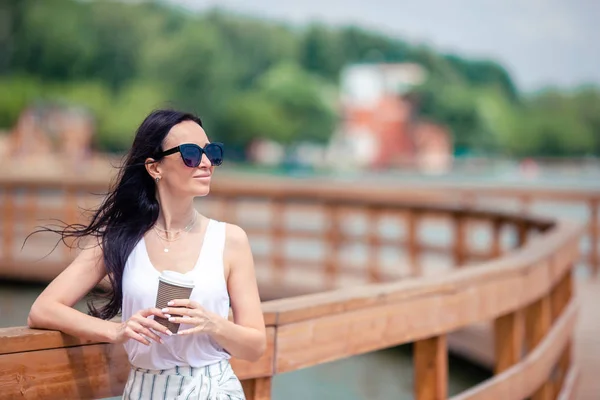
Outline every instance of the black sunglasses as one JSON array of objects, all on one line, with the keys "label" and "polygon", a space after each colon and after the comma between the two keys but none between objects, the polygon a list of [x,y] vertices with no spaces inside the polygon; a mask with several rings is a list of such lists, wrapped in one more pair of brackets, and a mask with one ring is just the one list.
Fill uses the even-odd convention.
[{"label": "black sunglasses", "polygon": [[203,153],[205,154],[213,166],[218,166],[222,164],[223,158],[223,143],[209,143],[203,148],[195,144],[186,143],[172,148],[162,152],[156,155],[155,159],[159,160],[165,156],[179,152],[185,165],[192,168],[198,167],[201,161]]}]

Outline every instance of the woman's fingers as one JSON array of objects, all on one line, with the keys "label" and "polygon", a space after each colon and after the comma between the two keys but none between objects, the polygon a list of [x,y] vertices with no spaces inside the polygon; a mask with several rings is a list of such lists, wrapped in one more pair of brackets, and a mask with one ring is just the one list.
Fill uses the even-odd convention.
[{"label": "woman's fingers", "polygon": [[199,303],[193,300],[189,299],[176,299],[169,301],[167,305],[173,307],[183,307],[195,309],[202,308]]},{"label": "woman's fingers", "polygon": [[[155,333],[153,332],[141,323],[135,321],[131,321],[130,326],[136,333],[141,334],[159,343],[162,343],[162,339]],[[145,321],[150,321],[149,319],[145,319]]]},{"label": "woman's fingers", "polygon": [[140,321],[141,324],[148,328],[161,333],[171,336],[173,333],[166,327],[162,325],[153,319],[149,318],[146,318],[142,321]]},{"label": "woman's fingers", "polygon": [[198,325],[198,320],[197,318],[189,317],[183,316],[185,317],[178,317],[170,316],[172,317],[168,318],[169,322],[177,323],[181,324],[185,324]]},{"label": "woman's fingers", "polygon": [[126,336],[141,343],[145,345],[150,345],[150,343],[148,340],[138,333],[132,328],[128,326],[126,329]]},{"label": "woman's fingers", "polygon": [[190,316],[197,315],[198,311],[197,309],[193,309],[180,307],[167,307],[160,310],[163,315],[181,315]]},{"label": "woman's fingers", "polygon": [[150,308],[143,310],[139,313],[142,317],[146,318],[152,315],[157,316],[164,318],[166,318],[166,317],[162,311],[158,308]]}]

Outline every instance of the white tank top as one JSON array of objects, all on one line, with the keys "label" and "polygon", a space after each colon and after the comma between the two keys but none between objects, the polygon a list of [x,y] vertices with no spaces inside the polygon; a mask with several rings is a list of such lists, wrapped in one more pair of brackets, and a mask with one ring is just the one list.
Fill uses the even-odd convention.
[{"label": "white tank top", "polygon": [[[132,339],[125,342],[124,346],[131,364],[137,368],[160,370],[182,366],[203,367],[231,357],[208,334],[176,335],[170,336],[159,334],[165,343],[163,345],[150,339],[150,347]],[[208,310],[228,319],[230,301],[224,276],[223,255],[225,240],[225,223],[210,219],[208,223],[199,257],[193,269],[185,275],[194,280],[195,286],[190,297]],[[122,321],[126,321],[134,314],[140,310],[155,306],[160,273],[151,263],[143,237],[132,251],[126,263],[123,276]],[[179,329],[184,330],[194,326],[182,323]]]}]

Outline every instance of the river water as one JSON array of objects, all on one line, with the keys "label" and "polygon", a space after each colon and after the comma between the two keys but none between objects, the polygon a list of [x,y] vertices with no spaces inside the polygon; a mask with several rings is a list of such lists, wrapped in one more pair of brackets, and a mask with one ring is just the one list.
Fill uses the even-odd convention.
[{"label": "river water", "polygon": [[[413,375],[411,347],[407,345],[349,358],[276,376],[273,382],[273,398],[290,400],[321,399],[371,400],[386,399],[413,399]],[[40,284],[0,281],[0,327],[5,327],[26,325],[27,314],[32,303],[46,285]],[[489,372],[461,360],[450,357],[449,390],[451,395],[462,391],[490,377]],[[570,217],[576,219],[585,219],[587,210],[580,206],[568,207],[549,204],[541,204],[534,207],[534,211]],[[571,187],[598,187],[599,179],[582,178],[570,176],[571,179],[564,178],[564,183]],[[397,184],[400,180],[414,181],[411,178],[397,176],[381,180],[389,184],[391,179]],[[590,243],[584,241],[581,249],[588,251]],[[86,307],[83,301],[75,307],[83,311]],[[439,232],[429,232],[430,236],[439,236]],[[497,179],[505,184],[507,180]],[[551,179],[544,183],[551,183]]]}]

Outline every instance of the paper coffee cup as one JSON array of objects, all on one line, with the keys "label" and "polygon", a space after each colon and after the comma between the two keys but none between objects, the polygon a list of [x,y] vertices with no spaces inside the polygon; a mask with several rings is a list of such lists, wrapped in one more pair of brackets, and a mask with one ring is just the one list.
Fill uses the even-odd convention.
[{"label": "paper coffee cup", "polygon": [[[167,303],[172,300],[177,299],[187,299],[189,298],[194,287],[194,283],[192,279],[180,273],[173,271],[163,271],[159,278],[159,283],[156,300],[156,307],[160,309],[168,307]],[[167,328],[173,333],[177,333],[180,324],[171,322],[164,318],[155,316],[155,320]],[[181,315],[172,314],[171,316],[180,317]]]}]

